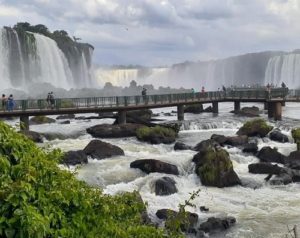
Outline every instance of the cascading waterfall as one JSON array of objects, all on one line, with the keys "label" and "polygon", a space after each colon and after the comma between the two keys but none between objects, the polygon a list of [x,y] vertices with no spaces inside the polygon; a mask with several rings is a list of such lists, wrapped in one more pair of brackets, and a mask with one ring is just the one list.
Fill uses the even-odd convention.
[{"label": "cascading waterfall", "polygon": [[[31,84],[41,84],[48,83],[55,87],[67,89],[74,88],[83,88],[95,86],[92,68],[92,59],[93,47],[87,44],[79,43],[71,41],[71,42],[59,44],[50,38],[40,34],[28,32],[20,32],[8,27],[1,29],[0,42],[0,73],[1,75],[0,82],[2,89],[15,88],[15,89],[30,90]],[[75,50],[69,51],[70,48]]]},{"label": "cascading waterfall", "polygon": [[278,86],[283,82],[290,88],[291,88],[295,89],[300,88],[300,54],[291,53],[293,54],[288,54],[280,56],[276,56],[272,58],[269,60],[265,75],[265,84],[269,83]]},{"label": "cascading waterfall", "polygon": [[40,69],[40,73],[39,77],[35,79],[37,83],[42,82],[53,84],[57,87],[68,89],[73,87],[73,79],[71,71],[68,65],[67,59],[65,57],[63,53],[57,46],[55,41],[47,37],[43,36],[39,34],[34,34],[36,41],[37,53],[38,57],[36,62]]}]

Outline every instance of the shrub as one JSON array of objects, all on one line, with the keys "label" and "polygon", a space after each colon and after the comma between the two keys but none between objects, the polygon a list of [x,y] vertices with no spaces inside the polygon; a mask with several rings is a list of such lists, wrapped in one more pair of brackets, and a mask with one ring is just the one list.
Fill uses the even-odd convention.
[{"label": "shrub", "polygon": [[163,230],[142,224],[141,213],[146,210],[138,193],[128,193],[115,196],[104,195],[101,190],[89,187],[86,183],[77,180],[72,173],[59,169],[58,162],[62,156],[61,150],[46,151],[38,147],[24,136],[16,132],[4,123],[0,121],[0,237],[70,237],[167,237]]},{"label": "shrub", "polygon": [[297,145],[297,150],[300,151],[300,128],[295,128],[297,129],[293,129],[292,132],[292,136],[294,140]]},{"label": "shrub", "polygon": [[268,125],[265,120],[261,119],[256,119],[248,121],[239,129],[240,130],[236,133],[239,135],[255,136],[259,136],[263,137],[267,135],[273,128],[273,127]]},{"label": "shrub", "polygon": [[160,126],[156,126],[151,128],[146,126],[144,127],[138,128],[136,132],[137,136],[138,139],[144,141],[149,141],[155,143],[157,139],[157,141],[163,143],[170,143],[174,142],[177,135],[175,131],[173,129]]}]

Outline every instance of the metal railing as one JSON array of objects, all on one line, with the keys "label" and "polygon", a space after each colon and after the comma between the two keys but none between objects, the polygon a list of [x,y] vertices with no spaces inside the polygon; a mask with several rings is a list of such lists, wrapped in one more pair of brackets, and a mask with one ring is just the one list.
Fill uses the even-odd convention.
[{"label": "metal railing", "polygon": [[[284,99],[288,97],[292,97],[300,99],[300,90],[289,90],[286,88],[274,88],[269,92],[263,88],[258,90],[248,89],[238,90],[218,91],[191,93],[168,94],[140,96],[126,96],[104,97],[76,98],[61,98],[55,99],[52,105],[45,99],[37,99],[15,100],[14,103],[14,111],[40,110],[53,109],[53,110],[66,109],[93,108],[121,107],[151,105],[167,105],[179,103],[190,102],[217,101],[235,99],[259,99],[263,100],[275,98],[280,98]],[[3,111],[2,105],[1,108]]]}]

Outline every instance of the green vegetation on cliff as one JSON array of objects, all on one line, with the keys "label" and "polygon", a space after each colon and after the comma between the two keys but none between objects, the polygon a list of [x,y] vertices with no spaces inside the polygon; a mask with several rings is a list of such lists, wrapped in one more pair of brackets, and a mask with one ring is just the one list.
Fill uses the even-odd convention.
[{"label": "green vegetation on cliff", "polygon": [[175,131],[173,129],[160,126],[150,127],[145,127],[147,126],[137,129],[136,134],[137,134],[137,138],[142,141],[146,141],[151,143],[154,144],[164,143],[167,144],[173,143],[175,140],[177,135]]},{"label": "green vegetation on cliff", "polygon": [[114,196],[104,195],[101,190],[90,187],[82,181],[78,181],[72,173],[59,169],[58,164],[62,154],[59,150],[45,151],[38,147],[24,136],[16,132],[4,123],[0,121],[0,237],[35,237],[115,237],[166,237],[165,231],[151,226],[143,225],[141,214],[146,209],[138,193],[130,193]]},{"label": "green vegetation on cliff", "polygon": [[300,128],[295,128],[297,129],[293,129],[292,132],[292,136],[294,140],[297,145],[297,150],[300,151]]}]

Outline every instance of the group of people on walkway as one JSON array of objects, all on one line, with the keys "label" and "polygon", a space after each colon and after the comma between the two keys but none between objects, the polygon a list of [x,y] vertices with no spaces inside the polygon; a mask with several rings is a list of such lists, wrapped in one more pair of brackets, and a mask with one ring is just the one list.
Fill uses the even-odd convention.
[{"label": "group of people on walkway", "polygon": [[5,111],[13,111],[13,110],[15,106],[15,102],[12,94],[11,93],[9,97],[5,97],[7,96],[4,94],[2,94],[2,110]]}]

